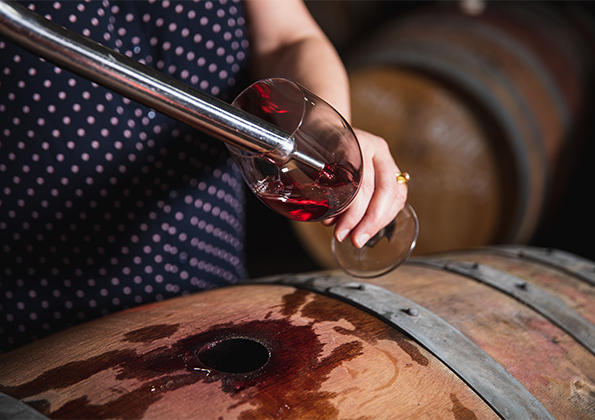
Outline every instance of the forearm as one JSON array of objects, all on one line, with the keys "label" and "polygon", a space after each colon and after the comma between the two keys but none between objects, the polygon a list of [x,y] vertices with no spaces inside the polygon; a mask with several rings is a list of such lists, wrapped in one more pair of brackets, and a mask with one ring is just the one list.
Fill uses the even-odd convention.
[{"label": "forearm", "polygon": [[349,87],[347,74],[340,58],[333,46],[309,14],[306,7],[301,1],[287,0],[245,0],[251,46],[253,77],[257,79],[269,77],[285,77],[290,78],[303,85],[334,106],[346,119],[350,119]]}]

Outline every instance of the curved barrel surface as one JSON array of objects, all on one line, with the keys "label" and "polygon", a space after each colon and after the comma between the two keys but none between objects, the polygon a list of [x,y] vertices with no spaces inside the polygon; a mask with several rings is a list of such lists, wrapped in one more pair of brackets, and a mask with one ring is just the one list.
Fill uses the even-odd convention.
[{"label": "curved barrel surface", "polygon": [[[556,251],[513,246],[452,252],[412,260],[390,274],[363,283],[336,272],[273,276],[248,284],[209,291],[130,309],[73,328],[34,343],[0,357],[0,392],[50,418],[256,418],[260,419],[413,418],[542,418],[575,419],[592,417],[595,391],[595,356],[591,337],[595,328],[595,287],[583,271],[593,271],[595,263]],[[523,290],[538,291],[536,303],[522,295]],[[584,331],[575,331],[566,321],[580,321]],[[548,264],[539,259],[545,254],[550,255]],[[523,283],[522,291],[507,290]]]}]

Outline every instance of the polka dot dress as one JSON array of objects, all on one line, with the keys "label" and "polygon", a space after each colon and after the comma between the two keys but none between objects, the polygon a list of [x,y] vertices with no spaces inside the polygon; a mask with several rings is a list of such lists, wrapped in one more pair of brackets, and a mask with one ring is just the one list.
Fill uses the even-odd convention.
[{"label": "polka dot dress", "polygon": [[[7,41],[0,38],[0,351],[4,352],[83,321],[133,306],[241,281],[247,276],[243,253],[244,231],[244,184],[223,143],[38,58]],[[247,48],[241,5],[238,1],[81,1],[36,1],[27,5],[37,13],[210,94],[231,101],[245,72]]]}]

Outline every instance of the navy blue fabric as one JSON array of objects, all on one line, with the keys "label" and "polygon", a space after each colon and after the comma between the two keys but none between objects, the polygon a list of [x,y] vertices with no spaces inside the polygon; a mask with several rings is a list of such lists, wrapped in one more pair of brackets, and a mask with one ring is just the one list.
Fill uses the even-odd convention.
[{"label": "navy blue fabric", "polygon": [[[244,185],[223,143],[43,60],[0,38],[0,351],[4,352],[83,321],[140,304],[241,281],[247,276],[244,259]],[[244,77],[247,58],[247,43],[241,2],[217,1],[42,1],[26,3],[33,11],[210,94],[230,101],[240,87],[238,81]]]}]

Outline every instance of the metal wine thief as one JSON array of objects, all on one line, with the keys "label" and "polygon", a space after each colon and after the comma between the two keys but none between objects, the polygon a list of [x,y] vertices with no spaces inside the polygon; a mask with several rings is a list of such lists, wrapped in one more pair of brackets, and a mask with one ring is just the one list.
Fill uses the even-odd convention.
[{"label": "metal wine thief", "polygon": [[0,34],[21,47],[57,65],[118,93],[211,135],[231,145],[266,158],[279,166],[292,159],[320,171],[324,167],[323,163],[296,150],[296,142],[291,134],[267,122],[218,99],[155,70],[46,19],[13,1],[0,0]]}]

